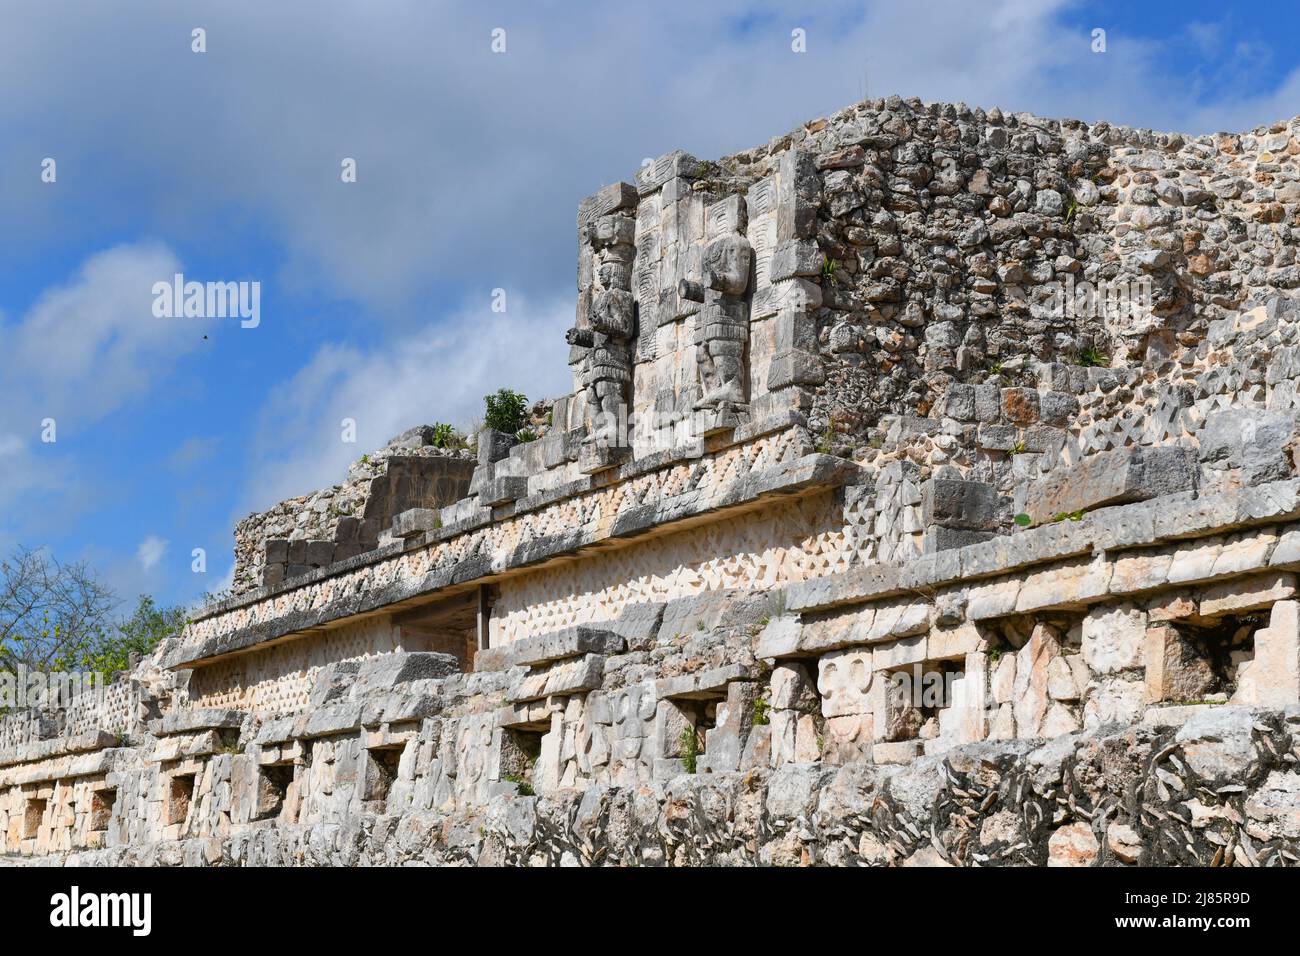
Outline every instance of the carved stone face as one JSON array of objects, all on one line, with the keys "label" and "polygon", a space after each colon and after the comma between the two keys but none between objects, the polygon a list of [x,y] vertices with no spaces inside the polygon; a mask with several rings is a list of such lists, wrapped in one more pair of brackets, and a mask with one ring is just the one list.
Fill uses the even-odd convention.
[{"label": "carved stone face", "polygon": [[740,235],[730,235],[714,240],[707,248],[705,256],[705,272],[709,287],[728,295],[742,295],[747,287],[753,258],[753,251],[748,241]]},{"label": "carved stone face", "polygon": [[600,264],[597,270],[601,289],[626,289],[630,288],[631,273],[628,264],[614,259]]},{"label": "carved stone face", "polygon": [[868,692],[872,679],[872,651],[858,648],[828,653],[818,660],[818,691],[822,698],[822,712],[825,717],[836,717],[869,712]]}]

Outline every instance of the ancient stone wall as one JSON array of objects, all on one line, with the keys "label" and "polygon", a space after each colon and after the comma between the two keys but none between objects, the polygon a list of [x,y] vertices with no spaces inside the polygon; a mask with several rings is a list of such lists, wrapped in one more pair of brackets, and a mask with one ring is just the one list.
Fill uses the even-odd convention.
[{"label": "ancient stone wall", "polygon": [[[402,447],[340,491],[373,524],[340,555],[342,522],[302,516],[294,503],[241,529],[241,594],[213,604],[109,693],[63,714],[19,713],[0,720],[0,830],[6,853],[128,863],[892,864],[1291,864],[1299,859],[1300,485],[1296,464],[1296,236],[1296,120],[1246,135],[1194,138],[893,99],[860,104],[757,149],[710,164],[675,151],[580,204],[577,312],[569,337],[575,392],[554,402],[537,441],[483,430],[471,460]],[[287,548],[326,535],[330,559],[297,563]],[[418,459],[438,463],[455,493],[416,481]]]}]

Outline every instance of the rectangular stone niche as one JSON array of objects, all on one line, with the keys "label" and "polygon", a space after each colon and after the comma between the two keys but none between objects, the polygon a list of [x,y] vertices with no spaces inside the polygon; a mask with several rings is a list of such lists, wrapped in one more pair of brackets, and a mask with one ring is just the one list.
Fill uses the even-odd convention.
[{"label": "rectangular stone niche", "polygon": [[530,726],[502,728],[499,751],[499,781],[516,784],[525,793],[536,788],[535,770],[542,751],[543,738],[550,728],[550,722]]},{"label": "rectangular stone niche", "polygon": [[47,799],[32,798],[27,800],[24,811],[23,822],[23,839],[34,839],[38,834],[47,806]]},{"label": "rectangular stone niche", "polygon": [[184,824],[187,820],[191,803],[193,799],[196,774],[175,774],[170,778],[166,810],[166,820],[169,825]]},{"label": "rectangular stone niche", "polygon": [[882,684],[880,690],[883,720],[875,729],[885,742],[897,742],[932,739],[940,734],[940,713],[952,706],[953,685],[964,675],[964,662],[959,660],[931,660],[895,668],[875,675]]},{"label": "rectangular stone niche", "polygon": [[658,739],[662,775],[668,777],[683,772],[692,773],[699,772],[707,751],[709,735],[716,727],[718,704],[724,699],[720,695],[706,698],[670,698],[659,701],[656,719],[656,735]]},{"label": "rectangular stone niche", "polygon": [[401,647],[404,651],[415,652],[425,651],[449,654],[456,658],[461,671],[472,671],[478,642],[480,604],[478,590],[468,594],[447,599],[395,616],[394,623],[398,628]]},{"label": "rectangular stone niche", "polygon": [[1255,635],[1266,623],[1267,614],[1251,613],[1195,622],[1183,621],[1163,623],[1146,629],[1144,651],[1146,694],[1148,702],[1184,704],[1227,699],[1236,693],[1241,680],[1255,658]]},{"label": "rectangular stone niche", "polygon": [[[295,777],[295,768],[292,762],[266,765],[259,768],[258,818],[262,819],[278,817],[285,808],[289,791]],[[297,821],[289,817],[285,822],[292,823]]]},{"label": "rectangular stone niche", "polygon": [[106,788],[92,791],[90,809],[88,830],[93,833],[101,833],[107,831],[110,823],[117,796],[117,788]]},{"label": "rectangular stone niche", "polygon": [[405,745],[388,747],[371,748],[366,751],[366,767],[364,785],[364,801],[384,803],[393,784],[397,780],[400,761]]}]

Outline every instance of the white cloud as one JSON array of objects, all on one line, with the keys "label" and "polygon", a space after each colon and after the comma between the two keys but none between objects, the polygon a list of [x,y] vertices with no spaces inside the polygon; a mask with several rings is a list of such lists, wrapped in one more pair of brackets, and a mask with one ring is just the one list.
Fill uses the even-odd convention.
[{"label": "white cloud", "polygon": [[[232,241],[231,216],[256,216],[260,233],[285,247],[279,286],[354,297],[408,327],[431,293],[448,284],[512,285],[540,297],[569,288],[576,200],[604,183],[632,177],[641,159],[682,147],[708,157],[747,148],[863,96],[892,93],[1195,132],[1270,122],[1297,108],[1289,80],[1267,95],[1241,95],[1232,84],[1208,84],[1202,102],[1186,96],[1186,78],[1165,66],[1200,28],[1170,29],[1158,40],[1142,40],[1111,29],[1105,54],[1091,52],[1089,28],[1063,25],[1076,6],[1064,0],[831,3],[700,3],[520,5],[485,16],[472,5],[399,2],[375,6],[314,0],[271,4],[229,3],[207,9],[208,53],[189,52],[190,12],[129,3],[89,6],[72,20],[51,18],[39,5],[9,12],[0,42],[0,123],[24,131],[21,156],[57,154],[66,178],[89,166],[108,222],[133,213],[119,195],[148,210],[158,228],[210,249]],[[3,244],[62,243],[84,218],[86,195],[61,185],[35,199],[16,169],[0,179],[0,196],[16,213]],[[508,29],[507,53],[489,53],[489,30]],[[790,52],[790,29],[807,29],[807,53]],[[358,183],[339,181],[343,157],[358,161]],[[122,61],[149,63],[150,69],[121,71]],[[105,95],[85,97],[88,76]],[[219,143],[240,146],[214,162]],[[76,65],[52,75],[51,61]]]},{"label": "white cloud", "polygon": [[[296,375],[273,391],[263,411],[245,508],[257,508],[343,480],[348,464],[413,425],[447,421],[465,429],[483,412],[483,395],[505,386],[523,392],[532,400],[567,394],[572,388],[563,331],[572,323],[572,307],[565,302],[536,308],[515,297],[506,313],[491,313],[488,307],[456,314],[443,323],[420,330],[385,347],[368,351],[336,342],[323,345]],[[357,443],[343,443],[341,422],[346,418],[356,421]]]},{"label": "white cloud", "polygon": [[169,279],[181,269],[175,256],[167,247],[156,244],[123,244],[89,256],[67,281],[44,291],[20,320],[0,327],[0,346],[6,354],[7,373],[0,385],[0,422],[22,419],[26,424],[51,416],[63,427],[71,416],[77,427],[99,419],[131,400],[147,393],[176,357],[194,348],[201,341],[191,320],[156,318],[152,313],[152,284]]},{"label": "white cloud", "polygon": [[[42,535],[72,525],[78,513],[100,500],[103,491],[78,463],[74,436],[85,435],[95,423],[148,394],[174,364],[174,360],[202,341],[194,327],[181,320],[156,319],[152,314],[152,283],[172,276],[180,268],[176,257],[164,244],[120,244],[87,257],[68,279],[42,291],[23,315],[0,315],[0,355],[4,356],[0,385],[0,507],[8,516],[8,539],[29,534],[37,524]],[[44,420],[53,418],[55,442],[44,441]]]},{"label": "white cloud", "polygon": [[143,570],[148,573],[158,564],[167,548],[169,542],[151,534],[142,541],[137,550],[137,558]]}]

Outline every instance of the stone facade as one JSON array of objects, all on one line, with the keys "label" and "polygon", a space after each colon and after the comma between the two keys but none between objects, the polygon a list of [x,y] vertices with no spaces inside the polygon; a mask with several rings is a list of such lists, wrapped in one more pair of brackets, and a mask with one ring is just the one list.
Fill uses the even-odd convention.
[{"label": "stone facade", "polygon": [[531,441],[484,430],[471,454],[434,449],[419,428],[329,492],[294,500],[240,525],[236,595],[204,607],[184,631],[99,698],[59,714],[19,713],[0,721],[0,836],[9,855],[114,863],[790,864],[967,865],[1292,864],[1300,858],[1300,482],[1295,455],[1300,314],[1295,306],[1300,120],[1241,135],[1197,138],[894,99],[860,104],[746,153],[709,163],[675,151],[580,203],[577,308],[569,339],[575,391],[548,404]]}]

